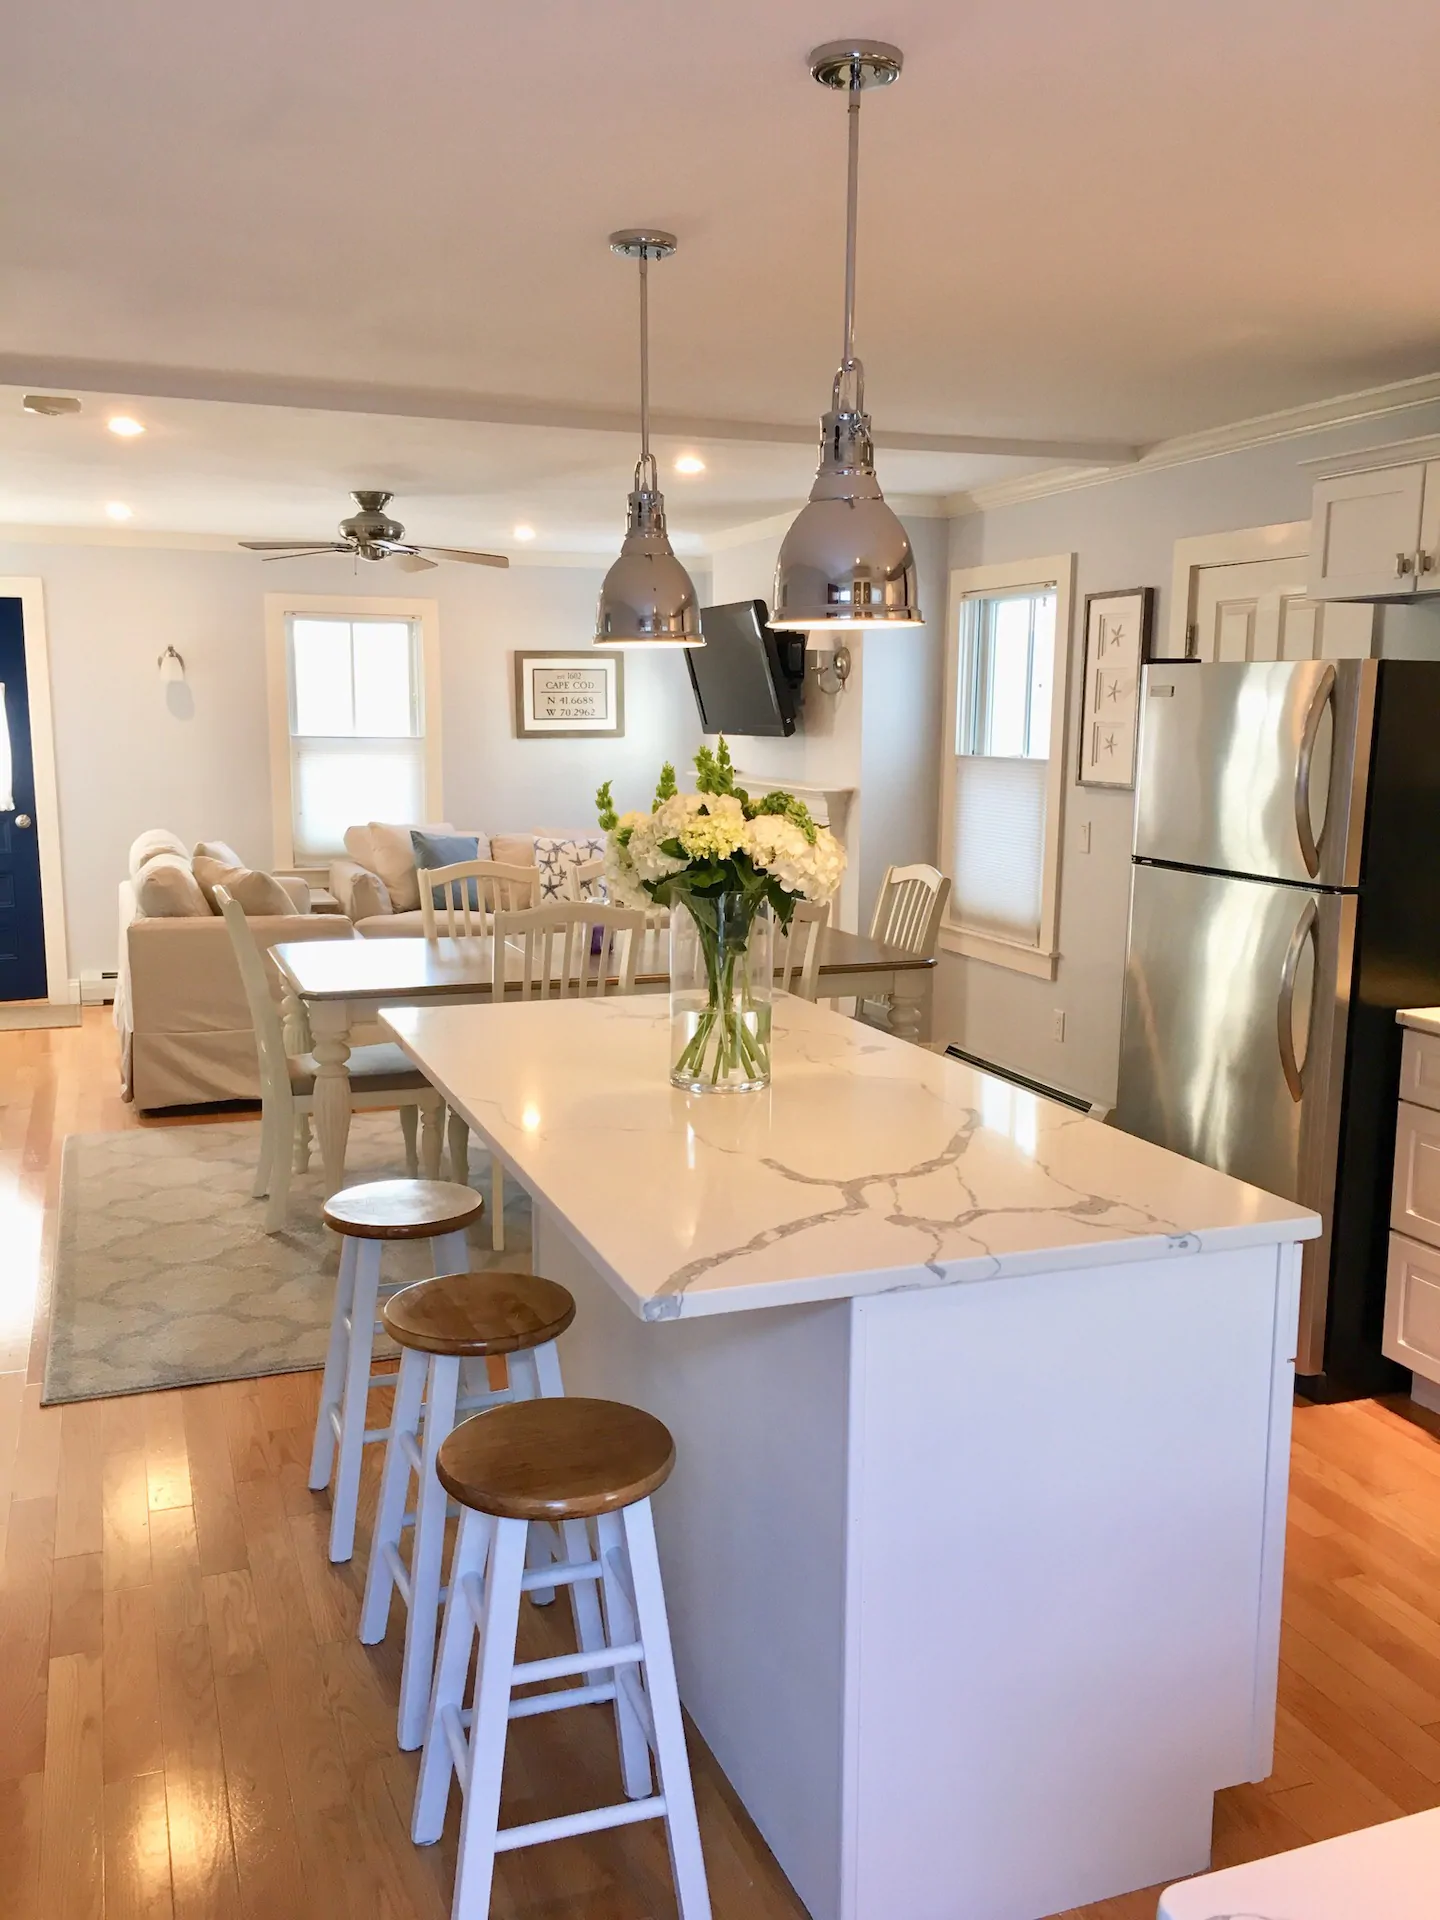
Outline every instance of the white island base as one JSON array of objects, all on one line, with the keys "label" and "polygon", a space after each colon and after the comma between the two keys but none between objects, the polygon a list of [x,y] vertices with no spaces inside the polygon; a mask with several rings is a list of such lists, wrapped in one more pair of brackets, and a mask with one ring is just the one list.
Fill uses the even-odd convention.
[{"label": "white island base", "polygon": [[1299,1250],[1277,1245],[691,1319],[641,1322],[540,1205],[535,1267],[574,1291],[580,1310],[563,1346],[568,1391],[620,1398],[654,1411],[675,1433],[679,1465],[655,1505],[682,1695],[690,1714],[815,1920],[1030,1920],[1209,1866],[1213,1793],[1271,1770]]}]

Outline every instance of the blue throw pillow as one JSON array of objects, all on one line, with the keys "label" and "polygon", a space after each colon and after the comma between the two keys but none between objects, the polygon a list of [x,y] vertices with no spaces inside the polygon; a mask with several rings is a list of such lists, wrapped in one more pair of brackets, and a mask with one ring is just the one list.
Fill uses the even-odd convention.
[{"label": "blue throw pillow", "polygon": [[[475,861],[478,857],[478,837],[473,835],[428,833],[412,827],[410,836],[417,870],[435,869],[464,862]],[[469,906],[473,912],[479,909],[478,885],[473,878],[468,882]],[[446,888],[436,886],[432,891],[432,900],[436,908],[444,908]]]}]

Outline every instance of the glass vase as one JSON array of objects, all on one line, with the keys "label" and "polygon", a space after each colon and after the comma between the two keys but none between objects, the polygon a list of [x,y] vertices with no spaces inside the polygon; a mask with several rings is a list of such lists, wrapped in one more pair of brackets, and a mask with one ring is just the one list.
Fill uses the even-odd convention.
[{"label": "glass vase", "polygon": [[691,1093],[731,1093],[757,1090],[769,1085],[774,954],[774,914],[767,900],[755,905],[739,892],[708,898],[682,896],[672,905],[670,929],[671,1082]]}]

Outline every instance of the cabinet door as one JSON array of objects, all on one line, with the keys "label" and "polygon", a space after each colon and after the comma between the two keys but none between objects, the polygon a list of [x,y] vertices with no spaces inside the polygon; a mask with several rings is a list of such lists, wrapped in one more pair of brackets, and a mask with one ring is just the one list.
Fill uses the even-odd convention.
[{"label": "cabinet door", "polygon": [[1440,1110],[1440,1036],[1407,1027],[1403,1036],[1400,1097],[1403,1101],[1420,1107]]},{"label": "cabinet door", "polygon": [[[1320,482],[1315,488],[1310,555],[1309,591],[1316,599],[1405,598],[1414,592],[1416,556],[1420,549],[1420,533],[1426,469],[1422,462],[1346,475]],[[1440,478],[1438,474],[1434,493],[1440,513]]]},{"label": "cabinet door", "polygon": [[1440,595],[1440,460],[1425,463],[1419,543],[1416,562],[1415,589],[1418,594]]},{"label": "cabinet door", "polygon": [[1395,1233],[1390,1236],[1382,1349],[1386,1356],[1432,1381],[1440,1381],[1440,1252]]},{"label": "cabinet door", "polygon": [[1401,1101],[1398,1109],[1397,1132],[1392,1194],[1391,1225],[1395,1231],[1440,1248],[1440,1113]]}]

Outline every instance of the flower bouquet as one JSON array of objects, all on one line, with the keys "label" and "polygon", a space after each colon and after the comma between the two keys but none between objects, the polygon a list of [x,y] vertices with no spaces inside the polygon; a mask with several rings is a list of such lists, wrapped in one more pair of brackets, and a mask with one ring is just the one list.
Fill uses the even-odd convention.
[{"label": "flower bouquet", "polygon": [[816,824],[802,801],[779,791],[754,800],[737,785],[727,744],[722,736],[715,750],[702,746],[695,759],[697,792],[680,793],[671,764],[664,765],[650,812],[616,813],[608,780],[597,792],[598,821],[607,834],[605,874],[609,898],[618,905],[658,904],[671,910],[672,1083],[693,1092],[752,1090],[769,1084],[774,925],[788,929],[797,900],[825,901],[835,892],[845,869],[845,851],[829,830]]}]

